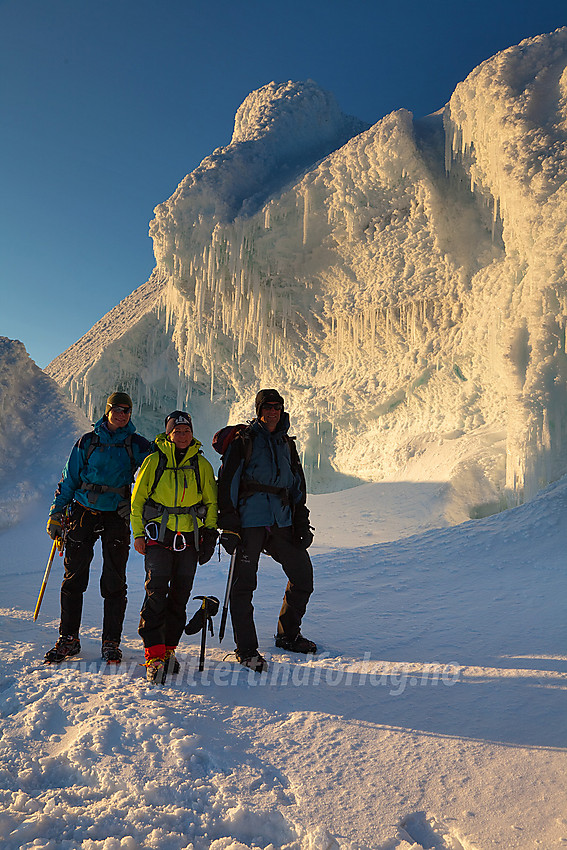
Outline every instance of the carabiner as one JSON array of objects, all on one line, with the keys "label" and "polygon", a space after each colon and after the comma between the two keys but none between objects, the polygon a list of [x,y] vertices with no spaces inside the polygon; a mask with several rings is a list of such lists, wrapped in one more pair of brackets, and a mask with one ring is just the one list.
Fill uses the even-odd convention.
[{"label": "carabiner", "polygon": [[[177,531],[174,536],[173,543],[172,547],[174,552],[181,552],[185,550],[187,545],[184,534]],[[178,547],[178,538],[181,541],[182,545]]]},{"label": "carabiner", "polygon": [[153,541],[157,541],[159,536],[159,528],[157,522],[148,522],[145,527],[145,534],[148,539]]}]

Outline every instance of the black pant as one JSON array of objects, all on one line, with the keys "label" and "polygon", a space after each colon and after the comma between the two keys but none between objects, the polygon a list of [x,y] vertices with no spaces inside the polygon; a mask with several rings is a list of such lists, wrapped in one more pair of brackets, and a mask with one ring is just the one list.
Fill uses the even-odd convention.
[{"label": "black pant", "polygon": [[66,538],[64,563],[65,571],[61,589],[61,621],[59,630],[61,635],[76,635],[80,630],[84,593],[88,587],[90,567],[93,558],[95,541],[100,537],[102,546],[103,562],[100,583],[100,589],[104,602],[102,640],[120,641],[127,600],[126,567],[129,552],[130,530],[128,522],[115,511],[92,512],[75,502],[71,510],[68,533]]},{"label": "black pant", "polygon": [[259,557],[262,549],[281,565],[288,579],[287,585],[278,621],[277,634],[295,638],[299,632],[301,623],[310,596],[313,591],[313,568],[308,552],[295,541],[292,528],[274,526],[269,529],[262,527],[242,528],[241,541],[237,551],[230,601],[231,616],[237,651],[244,654],[256,650],[258,643],[253,614],[252,596],[257,584],[257,573]]},{"label": "black pant", "polygon": [[140,622],[138,631],[146,648],[158,645],[173,647],[177,646],[186,624],[186,607],[191,591],[197,566],[197,554],[194,545],[188,545],[183,551],[177,552],[159,545],[147,545],[145,559],[146,579],[145,586],[146,592],[141,611]]}]

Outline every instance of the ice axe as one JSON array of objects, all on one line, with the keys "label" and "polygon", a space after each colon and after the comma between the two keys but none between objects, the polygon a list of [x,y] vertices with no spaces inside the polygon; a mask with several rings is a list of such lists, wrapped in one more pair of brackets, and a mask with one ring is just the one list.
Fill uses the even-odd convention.
[{"label": "ice axe", "polygon": [[47,584],[49,577],[55,553],[58,549],[62,553],[63,545],[62,538],[56,538],[53,542],[40,590],[33,617],[34,622],[37,620]]},{"label": "ice axe", "polygon": [[213,617],[218,613],[220,602],[215,596],[197,596],[193,598],[203,600],[199,609],[187,624],[184,630],[187,635],[196,634],[201,630],[201,642],[199,664],[199,672],[204,671],[205,650],[207,625],[212,636],[214,635],[213,626]]}]

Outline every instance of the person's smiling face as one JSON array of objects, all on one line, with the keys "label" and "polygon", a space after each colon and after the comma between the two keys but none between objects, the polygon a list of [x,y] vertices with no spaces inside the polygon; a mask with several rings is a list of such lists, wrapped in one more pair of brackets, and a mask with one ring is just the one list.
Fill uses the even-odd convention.
[{"label": "person's smiling face", "polygon": [[131,408],[124,405],[116,405],[111,407],[107,415],[107,420],[110,431],[114,431],[121,427],[127,425],[131,415]]},{"label": "person's smiling face", "polygon": [[262,405],[260,413],[260,420],[266,427],[271,434],[276,428],[281,416],[282,406],[279,402],[267,402]]},{"label": "person's smiling face", "polygon": [[179,424],[168,435],[170,439],[178,449],[187,449],[191,443],[193,438],[193,433],[191,427],[185,424]]}]

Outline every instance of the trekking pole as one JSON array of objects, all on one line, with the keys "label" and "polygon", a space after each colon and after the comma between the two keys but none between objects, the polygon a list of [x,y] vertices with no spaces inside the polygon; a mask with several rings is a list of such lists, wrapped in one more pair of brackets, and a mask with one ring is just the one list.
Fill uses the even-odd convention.
[{"label": "trekking pole", "polygon": [[201,673],[204,669],[207,623],[207,597],[204,597],[202,603],[202,622],[201,639],[199,663],[198,669]]},{"label": "trekking pole", "polygon": [[39,613],[53,561],[55,553],[61,546],[61,538],[56,538],[53,542],[40,590],[38,598],[33,617],[34,622],[36,621]]},{"label": "trekking pole", "polygon": [[230,564],[226,588],[219,630],[219,643],[221,643],[224,637],[227,617],[230,593],[232,585],[234,569],[236,557],[236,548],[231,556]]}]

